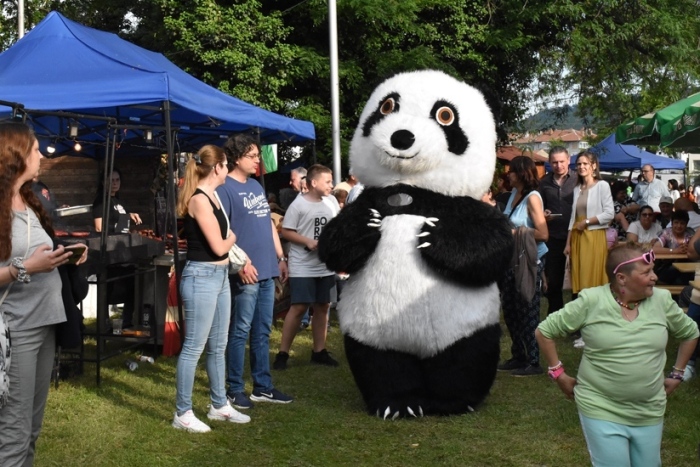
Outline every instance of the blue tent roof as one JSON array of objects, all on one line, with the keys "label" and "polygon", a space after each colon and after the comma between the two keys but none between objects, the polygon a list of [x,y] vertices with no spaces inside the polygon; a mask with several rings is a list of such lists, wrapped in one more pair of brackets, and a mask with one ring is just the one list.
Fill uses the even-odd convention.
[{"label": "blue tent roof", "polygon": [[[598,155],[600,163],[600,170],[613,171],[629,169],[640,169],[643,165],[650,164],[657,170],[664,169],[672,169],[681,170],[685,169],[685,162],[682,160],[660,156],[641,149],[636,146],[617,144],[615,141],[615,134],[612,134],[597,145],[589,149],[593,152]],[[571,166],[575,166],[576,157],[571,157]]]},{"label": "blue tent roof", "polygon": [[[164,101],[170,101],[172,126],[179,128],[178,137],[197,145],[219,139],[228,133],[259,128],[263,142],[303,141],[316,139],[313,123],[285,117],[262,109],[224,93],[196,79],[177,67],[162,55],[139,47],[112,34],[86,27],[70,20],[56,12],[51,12],[46,18],[15,44],[0,55],[0,100],[23,104],[25,108],[40,111],[67,111],[75,113],[116,117],[122,122],[155,127],[164,125],[161,109]],[[66,132],[66,121],[55,122],[55,116],[53,120],[33,118],[38,134],[60,135]],[[82,133],[98,131],[103,123],[81,119]],[[9,108],[0,106],[0,115],[9,115]]]}]

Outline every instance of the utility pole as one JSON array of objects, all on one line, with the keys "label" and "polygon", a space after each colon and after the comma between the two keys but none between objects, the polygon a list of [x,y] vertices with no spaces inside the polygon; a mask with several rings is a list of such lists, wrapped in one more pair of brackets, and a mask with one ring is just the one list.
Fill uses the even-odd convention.
[{"label": "utility pole", "polygon": [[339,86],[338,63],[337,15],[336,10],[336,0],[328,0],[328,11],[330,54],[331,90],[332,139],[334,184],[341,183],[341,161],[340,138],[339,105]]},{"label": "utility pole", "polygon": [[18,0],[18,12],[17,16],[18,22],[18,39],[21,39],[24,35],[24,29],[25,31],[24,22],[24,0]]}]

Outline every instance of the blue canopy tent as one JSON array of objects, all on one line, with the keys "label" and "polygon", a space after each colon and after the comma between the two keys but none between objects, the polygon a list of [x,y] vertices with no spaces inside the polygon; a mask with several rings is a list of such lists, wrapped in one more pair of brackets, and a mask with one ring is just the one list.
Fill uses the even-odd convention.
[{"label": "blue canopy tent", "polygon": [[[600,169],[607,171],[615,171],[631,169],[639,169],[646,164],[650,164],[657,170],[666,169],[685,170],[685,161],[661,156],[649,152],[632,145],[624,145],[615,143],[615,134],[611,134],[601,142],[589,150],[598,155],[600,163]],[[575,168],[576,157],[571,157],[571,166]]]},{"label": "blue canopy tent", "polygon": [[[53,145],[56,149],[54,156],[69,154],[105,158],[103,218],[107,218],[111,209],[108,187],[116,154],[167,153],[170,174],[175,168],[175,151],[195,151],[206,143],[219,144],[232,133],[247,131],[258,135],[263,143],[295,142],[302,143],[316,139],[313,124],[275,114],[239,100],[201,82],[177,67],[162,55],[143,49],[112,34],[92,29],[69,20],[56,12],[51,12],[46,18],[10,48],[0,54],[0,118],[30,119],[42,146]],[[107,314],[106,293],[98,293],[97,346],[97,380],[99,385],[102,354],[103,327]],[[98,269],[98,287],[106,284],[106,261],[107,229],[102,229]],[[172,177],[168,177],[169,216],[175,218],[175,189]],[[178,257],[176,222],[171,222],[174,250],[174,263],[179,277],[181,265]],[[76,141],[84,148],[77,154]]]},{"label": "blue canopy tent", "polygon": [[[72,139],[80,140],[89,155],[91,142],[104,147],[107,127],[121,126],[119,138],[123,140],[137,138],[144,150],[148,147],[142,141],[147,129],[151,130],[156,143],[150,143],[152,150],[164,139],[167,112],[181,150],[195,150],[208,141],[218,143],[230,133],[251,130],[259,133],[263,143],[312,141],[316,138],[312,123],[282,116],[254,106],[222,92],[196,79],[173,64],[162,55],[139,47],[112,34],[86,27],[70,20],[56,12],[51,12],[46,18],[15,44],[0,55],[0,100],[6,101],[5,105],[0,104],[0,118],[14,111],[8,103],[14,103],[31,117],[38,135],[59,143],[70,140],[64,149],[72,148]],[[68,134],[70,122],[79,122],[78,136],[74,138]],[[100,151],[93,151],[92,155],[101,156]],[[70,116],[62,112],[79,115]]]}]

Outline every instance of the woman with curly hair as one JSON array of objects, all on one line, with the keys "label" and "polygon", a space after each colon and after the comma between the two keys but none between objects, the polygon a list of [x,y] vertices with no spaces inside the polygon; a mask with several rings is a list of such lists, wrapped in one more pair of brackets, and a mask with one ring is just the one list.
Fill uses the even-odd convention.
[{"label": "woman with curly hair", "polygon": [[[55,327],[66,319],[61,293],[62,283],[57,267],[67,262],[72,253],[60,245],[54,249],[53,232],[50,219],[32,190],[32,180],[38,175],[41,155],[36,137],[28,126],[18,123],[0,123],[0,231],[0,313],[11,333],[11,352],[6,376],[9,380],[9,393],[6,398],[6,405],[0,409],[0,463],[3,467],[28,466],[33,464],[36,441],[40,433],[49,387],[55,352]],[[0,388],[8,383],[4,377],[0,379]],[[2,356],[6,365],[8,353]]]}]

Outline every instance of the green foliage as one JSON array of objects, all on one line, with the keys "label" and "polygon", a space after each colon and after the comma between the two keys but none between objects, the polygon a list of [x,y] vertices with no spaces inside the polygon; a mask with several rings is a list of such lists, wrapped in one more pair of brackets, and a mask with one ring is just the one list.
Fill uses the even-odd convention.
[{"label": "green foliage", "polygon": [[[435,68],[489,90],[501,103],[499,122],[502,128],[512,128],[535,98],[547,101],[564,97],[579,103],[579,114],[588,125],[595,125],[598,133],[606,133],[624,120],[655,110],[691,93],[700,86],[700,11],[695,0],[620,0],[605,2],[590,0],[487,0],[337,0],[340,89],[340,123],[345,155],[362,107],[373,88],[387,76],[400,71]],[[316,125],[318,159],[328,164],[331,152],[330,85],[328,8],[326,0],[91,0],[26,0],[28,30],[53,8],[77,21],[118,34],[143,46],[162,53],[197,78],[249,102],[279,113],[312,121]],[[6,14],[0,16],[0,43],[7,45],[16,40],[16,1],[0,0]]]}]

